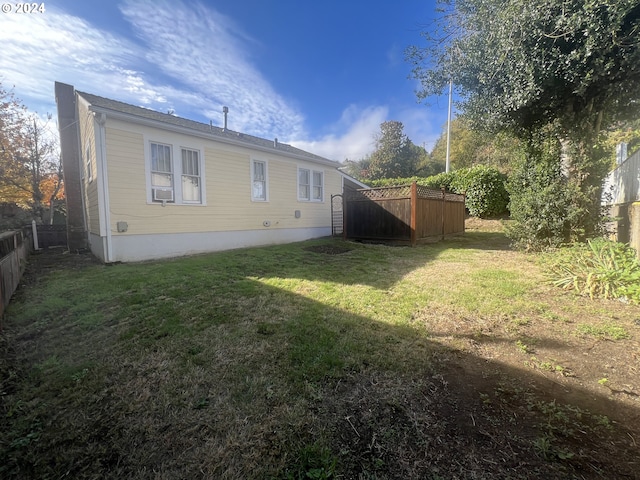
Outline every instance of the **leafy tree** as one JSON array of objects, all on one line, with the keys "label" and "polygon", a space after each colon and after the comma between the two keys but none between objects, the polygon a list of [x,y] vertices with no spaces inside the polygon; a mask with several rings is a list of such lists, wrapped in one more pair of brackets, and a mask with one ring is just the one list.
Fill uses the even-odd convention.
[{"label": "leafy tree", "polygon": [[[484,130],[477,129],[465,116],[458,116],[451,121],[450,161],[453,170],[480,165],[492,166],[507,174],[511,169],[510,164],[520,148],[520,141],[515,137],[505,132],[494,133]],[[447,131],[446,124],[431,153],[431,157],[444,165],[446,157]]]},{"label": "leafy tree", "polygon": [[376,150],[371,154],[370,161],[370,171],[369,178],[374,179],[400,177],[407,177],[415,175],[420,157],[420,152],[407,136],[403,132],[404,127],[402,123],[398,121],[387,121],[380,124],[381,131],[376,137]]},{"label": "leafy tree", "polygon": [[445,159],[434,158],[424,147],[413,145],[416,150],[416,154],[418,157],[418,162],[416,170],[416,175],[423,177],[429,177],[445,171]]},{"label": "leafy tree", "polygon": [[360,181],[364,182],[369,179],[370,161],[370,156],[368,155],[360,160],[354,160],[346,159],[342,168],[341,169],[348,175]]},{"label": "leafy tree", "polygon": [[626,118],[635,110],[640,99],[640,4],[634,0],[440,0],[444,7],[440,25],[424,34],[427,44],[425,48],[411,47],[407,56],[414,66],[413,74],[423,83],[419,98],[441,93],[452,77],[461,96],[461,108],[475,124],[495,131],[508,130],[528,140],[537,131],[551,128],[561,145],[562,173],[570,179],[566,186],[579,192],[580,208],[590,214],[579,216],[585,237],[597,232],[599,216],[599,190],[607,165],[603,150],[597,146],[602,129],[615,121]]},{"label": "leafy tree", "polygon": [[3,201],[29,206],[34,219],[42,222],[46,203],[50,203],[60,194],[62,178],[59,159],[55,155],[56,151],[54,139],[46,134],[46,127],[36,115],[30,114],[13,93],[6,90],[0,84],[0,191]]},{"label": "leafy tree", "polygon": [[569,182],[562,174],[562,166],[560,161],[561,143],[550,133],[543,131],[529,141],[516,160],[506,186],[510,196],[509,208],[513,222],[507,226],[507,234],[516,246],[525,250],[536,251],[558,246],[575,240],[582,235],[579,218],[586,213],[579,200],[581,194],[576,185]]}]

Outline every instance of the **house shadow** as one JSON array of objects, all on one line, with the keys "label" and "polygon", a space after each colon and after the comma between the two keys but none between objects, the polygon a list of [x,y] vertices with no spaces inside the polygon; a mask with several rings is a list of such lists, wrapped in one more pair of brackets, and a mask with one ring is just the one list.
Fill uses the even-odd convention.
[{"label": "house shadow", "polygon": [[[577,382],[561,382],[525,366],[519,367],[441,343],[438,336],[455,335],[447,332],[433,333],[417,325],[379,321],[380,315],[366,316],[276,286],[291,279],[325,282],[334,286],[360,284],[388,291],[416,267],[416,250],[423,264],[436,260],[450,249],[507,250],[508,242],[500,232],[474,232],[468,235],[418,247],[363,246],[339,240],[319,240],[305,243],[305,247],[292,245],[287,253],[261,249],[238,252],[236,274],[251,285],[250,297],[275,305],[296,305],[283,311],[275,307],[267,319],[247,324],[268,343],[286,345],[286,352],[279,360],[290,378],[294,393],[308,399],[314,421],[298,434],[307,446],[326,441],[343,466],[345,478],[360,478],[368,472],[378,472],[386,478],[427,478],[435,471],[444,472],[444,478],[514,478],[557,478],[615,476],[634,478],[638,471],[636,438],[640,435],[640,412],[637,407],[583,387]],[[381,270],[370,250],[387,253],[393,249],[393,268]],[[456,337],[488,344],[514,342],[500,336],[479,337],[463,334]],[[562,343],[550,337],[536,338],[538,348],[567,349]],[[262,258],[269,251],[272,264],[267,266],[252,259]],[[368,255],[358,256],[359,248],[366,248]],[[292,255],[300,267],[291,267]]]},{"label": "house shadow", "polygon": [[[274,311],[269,319],[250,326],[268,342],[286,346],[286,352],[280,361],[294,387],[290,395],[306,397],[313,420],[297,433],[305,446],[325,442],[339,461],[345,478],[358,478],[375,471],[383,478],[429,478],[434,471],[446,478],[597,478],[602,474],[611,478],[637,478],[639,456],[635,439],[640,435],[640,409],[573,384],[561,383],[524,367],[518,368],[499,361],[448,347],[417,326],[391,324],[353,313],[253,279],[257,298],[269,298],[278,304],[295,305],[294,310]],[[554,348],[559,346],[555,341],[542,339]]]}]

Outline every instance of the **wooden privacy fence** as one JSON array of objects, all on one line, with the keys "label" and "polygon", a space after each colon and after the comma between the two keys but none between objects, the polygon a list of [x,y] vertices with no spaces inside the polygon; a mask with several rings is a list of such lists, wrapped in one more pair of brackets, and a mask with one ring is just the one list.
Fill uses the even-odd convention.
[{"label": "wooden privacy fence", "polygon": [[[26,267],[28,252],[29,254],[29,242],[25,237],[22,231],[10,231],[0,234],[0,318],[1,318],[10,299],[17,287]],[[3,325],[0,320],[0,327]]]},{"label": "wooden privacy fence", "polygon": [[62,224],[44,225],[40,224],[36,226],[37,232],[38,248],[48,248],[54,246],[67,246],[67,229],[66,224]]},{"label": "wooden privacy fence", "polygon": [[465,196],[431,189],[414,183],[410,185],[357,190],[345,192],[344,213],[344,231],[346,239],[382,241],[414,245],[439,239],[449,235],[464,233],[465,211]]}]

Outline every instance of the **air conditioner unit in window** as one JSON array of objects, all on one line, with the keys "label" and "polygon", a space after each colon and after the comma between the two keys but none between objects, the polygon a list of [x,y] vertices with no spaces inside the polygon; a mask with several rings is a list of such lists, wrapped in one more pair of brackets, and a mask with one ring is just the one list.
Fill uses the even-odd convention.
[{"label": "air conditioner unit in window", "polygon": [[172,202],[174,201],[173,190],[171,189],[167,189],[153,188],[152,191],[153,197],[153,201],[159,201]]}]

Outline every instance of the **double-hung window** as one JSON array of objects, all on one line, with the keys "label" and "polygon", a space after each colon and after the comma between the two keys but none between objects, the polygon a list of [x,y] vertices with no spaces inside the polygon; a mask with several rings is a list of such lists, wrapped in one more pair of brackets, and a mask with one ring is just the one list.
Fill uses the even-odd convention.
[{"label": "double-hung window", "polygon": [[[151,201],[165,204],[167,202],[179,204],[203,204],[203,170],[202,159],[200,150],[178,146],[174,144],[165,144],[157,142],[150,142],[150,173]],[[174,151],[177,152],[174,157]]]},{"label": "double-hung window", "polygon": [[181,150],[182,156],[182,200],[186,203],[201,203],[201,183],[200,168],[199,151],[184,148]]},{"label": "double-hung window", "polygon": [[252,201],[267,201],[267,167],[266,162],[257,160],[252,160]]},{"label": "double-hung window", "polygon": [[324,173],[321,171],[315,171],[313,170],[300,168],[298,171],[298,199],[305,201],[322,202],[324,198],[323,195],[324,191]]},{"label": "double-hung window", "polygon": [[172,155],[171,146],[157,143],[151,143],[151,177],[152,197],[153,201],[163,201],[174,202],[174,187],[172,161]]},{"label": "double-hung window", "polygon": [[323,172],[313,171],[312,174],[312,201],[323,201]]}]

